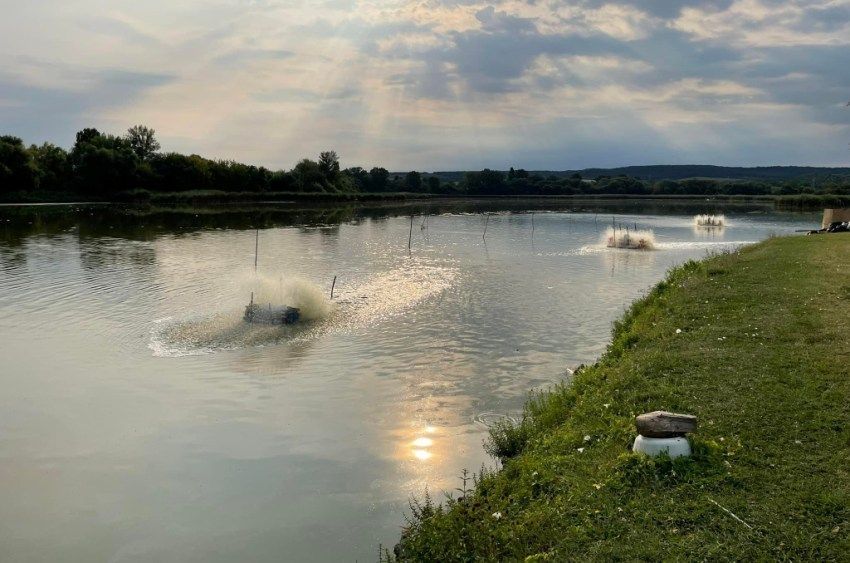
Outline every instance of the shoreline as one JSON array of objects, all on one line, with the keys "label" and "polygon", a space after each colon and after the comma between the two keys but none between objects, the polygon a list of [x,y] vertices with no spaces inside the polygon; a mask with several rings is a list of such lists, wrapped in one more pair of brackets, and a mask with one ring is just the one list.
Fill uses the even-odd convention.
[{"label": "shoreline", "polygon": [[590,203],[626,201],[665,202],[751,203],[772,204],[779,211],[807,211],[818,210],[828,207],[850,207],[850,195],[809,194],[795,195],[651,194],[580,194],[558,195],[514,194],[483,194],[479,195],[410,193],[403,192],[379,193],[336,193],[246,192],[190,191],[182,192],[145,193],[144,197],[132,194],[121,194],[110,201],[99,198],[88,201],[72,194],[43,194],[28,201],[0,200],[0,207],[100,205],[153,206],[184,206],[198,208],[248,204],[260,206],[303,205],[328,206],[348,204],[440,204],[462,202],[496,202],[527,201],[561,203],[565,202]]},{"label": "shoreline", "polygon": [[[850,459],[850,372],[845,361],[850,355],[850,262],[850,235],[778,238],[676,268],[615,323],[612,343],[596,364],[578,369],[571,382],[531,396],[521,423],[493,428],[486,450],[503,461],[502,470],[479,472],[475,484],[445,502],[428,497],[413,502],[411,519],[394,551],[383,554],[389,560],[565,560],[840,559],[850,551],[850,474],[845,470]],[[697,414],[701,425],[692,438],[694,456],[688,460],[651,459],[628,452],[635,435],[634,416],[654,409]]]},{"label": "shoreline", "polygon": [[135,206],[156,205],[187,205],[192,207],[223,206],[236,204],[271,205],[335,205],[357,203],[431,203],[493,201],[583,202],[638,201],[677,201],[729,203],[772,203],[779,210],[811,210],[826,207],[850,206],[850,195],[809,194],[795,195],[656,194],[579,194],[557,195],[521,194],[440,194],[399,192],[377,193],[323,193],[188,191],[184,192],[146,192],[143,196],[131,193],[121,194],[110,200],[99,198],[89,201],[76,194],[41,194],[29,200],[0,200],[1,207],[96,205],[131,205]]}]

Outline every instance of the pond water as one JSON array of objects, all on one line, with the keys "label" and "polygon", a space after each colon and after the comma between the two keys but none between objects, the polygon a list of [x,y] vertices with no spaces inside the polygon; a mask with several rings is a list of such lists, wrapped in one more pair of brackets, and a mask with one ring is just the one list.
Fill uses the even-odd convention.
[{"label": "pond water", "polygon": [[[200,211],[123,209],[104,206],[0,208],[0,553],[4,560],[147,561],[373,561],[380,543],[391,546],[397,540],[410,496],[455,489],[462,469],[495,464],[481,449],[488,423],[519,414],[528,390],[564,380],[570,367],[593,361],[606,349],[612,321],[674,265],[734,246],[819,225],[818,216],[776,213],[769,207],[693,203],[643,205],[517,202],[362,208],[303,209],[294,207],[228,208]],[[312,319],[295,327],[248,326],[240,319],[253,291],[258,301],[272,294],[299,303]],[[610,250],[599,242],[610,223],[655,231],[655,251]],[[725,212],[729,225],[719,230],[693,227],[695,212]],[[337,275],[333,304],[323,303]],[[259,247],[258,274],[254,273],[254,245]]]}]

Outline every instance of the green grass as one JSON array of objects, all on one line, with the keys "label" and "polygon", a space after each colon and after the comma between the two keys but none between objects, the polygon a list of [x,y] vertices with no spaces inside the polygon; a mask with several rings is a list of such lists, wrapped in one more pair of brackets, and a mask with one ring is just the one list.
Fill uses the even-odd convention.
[{"label": "green grass", "polygon": [[[771,239],[738,252],[680,266],[616,323],[612,344],[597,364],[578,370],[572,383],[532,397],[521,424],[493,429],[488,451],[505,459],[501,471],[481,473],[463,496],[438,503],[428,499],[413,503],[413,514],[391,559],[429,561],[521,560],[850,560],[850,234]],[[634,415],[658,409],[697,414],[701,425],[693,438],[695,455],[688,460],[653,459],[629,453]],[[717,505],[726,508],[747,524],[742,524]]]}]

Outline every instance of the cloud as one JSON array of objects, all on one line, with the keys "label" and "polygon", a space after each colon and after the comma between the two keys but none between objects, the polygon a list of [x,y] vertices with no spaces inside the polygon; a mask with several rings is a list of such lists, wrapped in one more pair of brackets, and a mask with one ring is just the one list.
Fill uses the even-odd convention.
[{"label": "cloud", "polygon": [[153,89],[174,81],[176,77],[162,74],[136,72],[119,69],[106,69],[95,71],[79,70],[74,73],[80,84],[70,87],[52,87],[29,84],[14,76],[0,74],[0,122],[12,132],[34,142],[48,140],[65,144],[74,138],[74,133],[85,126],[98,125],[104,121],[98,116],[103,110],[130,105]]},{"label": "cloud", "polygon": [[244,65],[259,61],[278,61],[287,59],[294,56],[294,52],[284,49],[268,49],[242,48],[240,49],[234,49],[215,57],[213,61],[216,64],[225,66],[240,65]]},{"label": "cloud", "polygon": [[493,167],[559,168],[660,162],[841,164],[847,161],[846,144],[850,134],[850,110],[844,108],[850,89],[846,52],[850,42],[850,0],[414,0],[273,0],[212,3],[201,0],[98,3],[94,0],[49,0],[23,4],[0,23],[0,118],[4,131],[24,136],[29,141],[70,141],[76,128],[88,125],[121,130],[138,121],[154,126],[166,148],[273,166],[290,166],[300,158],[328,148],[338,149],[346,165],[381,165],[397,169]]}]

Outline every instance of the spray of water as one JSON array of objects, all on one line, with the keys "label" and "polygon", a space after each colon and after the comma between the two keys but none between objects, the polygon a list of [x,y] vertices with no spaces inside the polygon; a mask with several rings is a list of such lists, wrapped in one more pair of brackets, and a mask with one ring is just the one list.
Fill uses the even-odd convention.
[{"label": "spray of water", "polygon": [[698,227],[722,227],[726,225],[726,220],[724,214],[717,215],[699,214],[694,217],[694,225]]},{"label": "spray of water", "polygon": [[404,313],[424,300],[436,295],[451,286],[456,276],[455,270],[415,259],[406,262],[404,266],[362,279],[345,280],[342,284],[338,283],[335,299],[331,302],[325,292],[314,284],[301,279],[270,275],[247,275],[236,283],[240,295],[244,295],[243,306],[247,305],[254,291],[254,303],[276,307],[287,305],[300,308],[302,321],[291,325],[270,325],[244,322],[243,317],[244,307],[233,307],[228,310],[204,311],[183,319],[165,318],[155,322],[151,332],[150,348],[156,356],[177,356],[202,354],[216,351],[277,344],[283,342],[308,341],[328,333],[362,329]]},{"label": "spray of water", "polygon": [[241,290],[246,297],[246,306],[251,292],[254,294],[254,302],[261,305],[269,304],[274,307],[287,306],[298,308],[302,319],[309,321],[317,321],[328,317],[333,310],[333,306],[325,292],[315,284],[303,279],[261,274],[254,274],[242,280],[240,284]]},{"label": "spray of water", "polygon": [[656,244],[653,230],[640,230],[616,229],[608,227],[604,236],[604,244],[610,248],[617,248],[641,250],[651,250],[655,248]]}]

